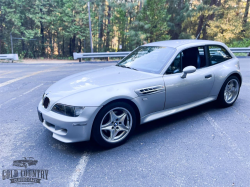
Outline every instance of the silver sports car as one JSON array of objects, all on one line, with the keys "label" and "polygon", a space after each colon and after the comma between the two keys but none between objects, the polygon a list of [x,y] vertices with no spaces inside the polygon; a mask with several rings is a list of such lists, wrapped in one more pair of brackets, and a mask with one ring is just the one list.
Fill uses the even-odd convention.
[{"label": "silver sports car", "polygon": [[137,125],[142,124],[204,104],[215,100],[220,106],[225,107],[231,106],[236,100],[238,96],[242,81],[239,61],[224,43],[204,40],[171,40],[147,44],[137,48],[127,56],[114,66],[82,72],[65,78],[54,84],[46,90],[41,101],[38,106],[38,114],[41,121],[46,128],[53,133],[53,137],[58,140],[66,143],[84,141],[90,140],[91,137],[99,144],[106,147],[113,147],[124,143],[132,133]]}]

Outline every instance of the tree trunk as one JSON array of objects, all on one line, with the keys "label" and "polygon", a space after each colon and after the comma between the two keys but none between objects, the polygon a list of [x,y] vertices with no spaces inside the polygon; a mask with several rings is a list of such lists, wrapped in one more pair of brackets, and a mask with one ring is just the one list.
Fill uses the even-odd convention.
[{"label": "tree trunk", "polygon": [[249,10],[250,2],[250,0],[247,0],[247,1],[244,14],[243,21],[243,27],[245,27],[247,22]]},{"label": "tree trunk", "polygon": [[[179,39],[179,36],[182,31],[182,22],[178,22],[175,26],[176,31],[174,37],[174,39]],[[182,11],[184,3],[185,3],[185,0],[179,0],[178,5],[178,10],[179,12]]]},{"label": "tree trunk", "polygon": [[58,56],[60,56],[60,48],[59,47],[60,45],[58,33],[57,31],[56,35],[57,49]]},{"label": "tree trunk", "polygon": [[55,38],[53,34],[53,32],[51,32],[52,37],[51,35],[52,39],[52,58],[54,58],[55,47],[54,49]]},{"label": "tree trunk", "polygon": [[[0,54],[2,54],[1,50],[2,42],[2,36],[0,34]],[[0,23],[0,33],[4,33],[1,31],[3,30],[2,27],[2,23]],[[3,20],[1,19],[2,15],[3,14],[0,14],[0,20]]]},{"label": "tree trunk", "polygon": [[[44,57],[45,57],[45,46],[44,43],[45,45],[44,29],[43,23],[44,22],[40,21],[40,27],[41,41],[41,56]],[[41,15],[42,13],[42,9],[40,9]]]},{"label": "tree trunk", "polygon": [[72,49],[71,47],[72,50],[70,55],[72,56],[75,51],[76,53],[75,48],[76,35],[74,33],[72,40]]},{"label": "tree trunk", "polygon": [[84,54],[86,51],[86,39],[84,37]]},{"label": "tree trunk", "polygon": [[[213,6],[214,5],[218,7],[221,6],[221,0],[212,0],[210,4],[210,6]],[[213,20],[215,16],[214,11],[212,14],[208,15],[208,20]]]},{"label": "tree trunk", "polygon": [[69,41],[69,56],[71,56],[72,52],[72,38],[70,38]]},{"label": "tree trunk", "polygon": [[49,35],[50,45],[50,56],[49,54],[50,58],[53,58],[54,48],[53,49],[53,44],[52,31],[49,31]]},{"label": "tree trunk", "polygon": [[65,44],[64,39],[64,35],[63,37],[62,50],[62,56],[66,55],[65,54],[64,47]]},{"label": "tree trunk", "polygon": [[[200,32],[203,33],[203,37],[201,38],[206,39],[207,39],[207,37],[206,24],[203,28],[204,23],[205,24],[205,20],[207,20],[206,22],[207,22],[214,19],[215,15],[213,12],[212,14],[208,15],[206,19],[204,18],[206,17],[202,14],[201,16],[200,14],[198,26],[196,33],[196,38]],[[211,0],[210,5],[211,6],[215,5],[216,6],[218,7],[221,6],[221,0]],[[199,35],[198,40],[200,37]],[[203,30],[203,31],[200,30],[204,29]]]},{"label": "tree trunk", "polygon": [[3,18],[3,14],[1,11],[0,16],[0,34],[1,32],[0,39],[0,55],[2,52],[1,53],[2,40],[2,36],[1,36],[3,32],[2,30],[3,30],[2,22],[4,21]]},{"label": "tree trunk", "polygon": [[150,34],[150,36],[149,40],[150,38],[150,43],[153,42],[154,42],[153,39],[153,33],[151,29]]},{"label": "tree trunk", "polygon": [[109,51],[110,35],[110,27],[109,29],[110,25],[111,11],[111,6],[108,6],[108,23],[107,27],[106,40],[106,51]]},{"label": "tree trunk", "polygon": [[25,43],[23,39],[21,42],[22,47],[22,51],[25,52],[24,57],[25,58],[26,58],[27,50],[26,52],[25,49]]},{"label": "tree trunk", "polygon": [[[198,27],[196,33],[195,37],[196,36],[197,37],[199,33],[200,33],[204,23],[204,15],[203,14],[199,16],[199,20]],[[199,36],[197,39],[198,39],[201,37]]]},{"label": "tree trunk", "polygon": [[142,1],[144,0],[140,0],[139,5],[139,11],[141,11],[143,3]]},{"label": "tree trunk", "polygon": [[180,34],[182,31],[182,22],[185,20],[176,21],[176,17],[178,17],[177,13],[182,11],[184,6],[183,6],[185,2],[185,0],[178,0],[178,2],[176,5],[175,1],[166,1],[167,4],[169,4],[169,11],[172,12],[171,19],[170,17],[170,22],[174,23],[174,27],[170,30],[169,29],[169,33],[172,39],[178,39]]},{"label": "tree trunk", "polygon": [[79,39],[79,43],[80,43],[78,50],[79,53],[81,53],[81,47],[82,43],[81,39]]},{"label": "tree trunk", "polygon": [[103,19],[102,15],[100,16],[99,17],[100,22],[99,20],[100,25],[99,23],[100,26],[98,27],[100,27],[99,32],[99,37],[98,35],[99,41],[98,50],[99,52],[102,51],[102,40],[104,31],[103,28]]}]

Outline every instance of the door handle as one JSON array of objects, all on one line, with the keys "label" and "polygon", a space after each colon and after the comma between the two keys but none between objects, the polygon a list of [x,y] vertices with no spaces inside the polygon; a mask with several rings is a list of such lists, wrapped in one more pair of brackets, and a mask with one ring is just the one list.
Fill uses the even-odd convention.
[{"label": "door handle", "polygon": [[205,78],[207,79],[212,77],[212,74],[208,74],[210,75],[206,75]]}]

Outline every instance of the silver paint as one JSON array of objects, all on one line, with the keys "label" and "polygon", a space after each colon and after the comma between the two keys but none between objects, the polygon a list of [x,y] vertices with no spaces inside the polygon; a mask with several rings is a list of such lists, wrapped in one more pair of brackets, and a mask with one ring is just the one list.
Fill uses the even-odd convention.
[{"label": "silver paint", "polygon": [[[46,90],[45,94],[49,93],[50,104],[47,109],[43,108],[42,101],[38,104],[38,109],[43,115],[45,122],[42,124],[53,133],[53,137],[63,142],[73,142],[86,141],[90,139],[92,125],[95,117],[102,107],[112,101],[120,99],[127,100],[133,103],[138,109],[140,116],[141,124],[191,108],[211,101],[216,100],[222,86],[227,78],[231,75],[236,73],[241,77],[240,69],[238,60],[225,44],[219,42],[203,40],[170,40],[168,41],[157,42],[144,45],[145,46],[167,46],[175,48],[176,52],[159,74],[148,73],[115,66],[88,71],[72,75],[61,80],[54,84]],[[188,73],[186,78],[181,78],[183,73],[169,74],[164,74],[169,66],[180,51],[188,48],[203,45],[220,45],[227,49],[233,58],[215,65],[199,69],[192,73]],[[81,106],[85,107],[83,113],[78,117],[68,117],[52,112],[51,109],[55,103],[62,103],[66,105],[77,106]],[[157,88],[162,88],[154,92],[144,94],[139,90],[147,88]],[[46,122],[55,126],[55,128],[49,127]],[[84,124],[83,126],[75,124]]]}]

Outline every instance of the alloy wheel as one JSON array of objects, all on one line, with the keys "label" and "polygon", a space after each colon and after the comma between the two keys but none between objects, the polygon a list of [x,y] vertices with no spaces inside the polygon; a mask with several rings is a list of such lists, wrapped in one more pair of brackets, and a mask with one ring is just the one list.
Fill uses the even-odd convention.
[{"label": "alloy wheel", "polygon": [[224,99],[227,104],[229,104],[233,103],[236,99],[238,95],[239,89],[239,84],[237,80],[235,79],[231,79],[227,84],[224,91]]},{"label": "alloy wheel", "polygon": [[122,107],[116,107],[107,112],[104,116],[101,122],[100,129],[101,136],[102,136],[104,140],[111,143],[118,142],[124,139],[129,133],[131,129],[133,121],[132,120],[132,116],[128,110]]}]

